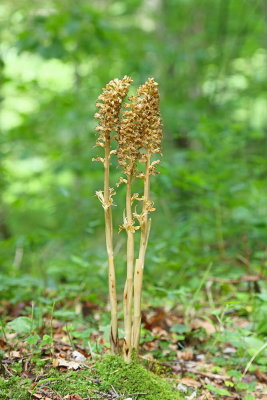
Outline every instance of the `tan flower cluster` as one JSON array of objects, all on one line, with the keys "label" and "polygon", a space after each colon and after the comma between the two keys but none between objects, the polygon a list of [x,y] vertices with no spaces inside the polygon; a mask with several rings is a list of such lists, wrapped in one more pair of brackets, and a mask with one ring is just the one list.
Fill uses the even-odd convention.
[{"label": "tan flower cluster", "polygon": [[[141,100],[142,104],[143,115],[143,119],[141,120],[142,132],[142,145],[145,150],[150,154],[157,153],[161,153],[162,129],[162,125],[160,116],[159,105],[159,97],[158,84],[153,78],[149,78],[146,82],[138,88],[137,94]],[[146,162],[146,155],[142,157]]]},{"label": "tan flower cluster", "polygon": [[[118,161],[126,175],[134,175],[136,168],[136,161],[138,160],[142,162],[146,161],[148,155],[161,152],[161,145],[162,133],[159,106],[159,96],[158,85],[153,78],[149,78],[145,83],[138,88],[137,95],[129,98],[129,103],[124,104],[124,110],[121,117],[120,116],[123,101],[127,95],[132,79],[126,75],[122,80],[116,79],[109,82],[99,97],[96,105],[99,111],[95,114],[95,118],[99,119],[99,124],[96,128],[99,134],[96,145],[103,147],[105,142],[110,139],[112,132],[115,132],[114,138],[118,140],[118,148],[117,153]],[[158,160],[151,163],[150,170],[151,175],[155,173],[155,165],[159,162]],[[104,162],[105,158],[98,157],[93,160]],[[120,183],[125,181],[122,177]],[[138,176],[143,177],[142,173]],[[115,153],[114,149],[111,153]]]},{"label": "tan flower cluster", "polygon": [[134,174],[136,166],[136,160],[140,158],[140,153],[142,146],[142,139],[141,122],[143,115],[142,105],[138,96],[131,96],[129,99],[131,103],[125,104],[125,109],[122,116],[121,124],[118,136],[118,149],[117,154],[118,158],[118,162],[123,168],[123,170],[126,175],[130,175]]},{"label": "tan flower cluster", "polygon": [[[118,145],[119,145],[117,154],[119,163],[123,168],[125,175],[132,175],[135,173],[136,161],[146,161],[148,154],[151,155],[154,153],[160,153],[161,149],[161,145],[162,133],[159,106],[159,98],[158,85],[153,78],[149,78],[145,83],[139,87],[136,96],[129,97],[130,103],[125,105],[118,136]],[[151,173],[155,172],[155,165],[158,161],[151,165]]]},{"label": "tan flower cluster", "polygon": [[132,80],[130,77],[126,76],[122,80],[116,79],[113,80],[108,83],[100,96],[98,97],[96,105],[98,107],[98,111],[95,115],[95,119],[99,119],[99,124],[96,128],[99,134],[96,144],[102,147],[104,147],[105,140],[109,139],[112,131],[118,132],[120,117],[120,112],[122,105],[122,103],[128,92],[129,87]]}]

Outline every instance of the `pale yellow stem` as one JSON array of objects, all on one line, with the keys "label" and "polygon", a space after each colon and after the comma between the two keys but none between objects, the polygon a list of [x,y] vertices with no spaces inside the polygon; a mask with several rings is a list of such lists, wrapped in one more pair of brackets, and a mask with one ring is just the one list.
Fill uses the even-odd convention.
[{"label": "pale yellow stem", "polygon": [[145,257],[147,246],[150,229],[151,221],[148,217],[147,205],[149,201],[150,185],[150,173],[149,169],[150,165],[150,154],[147,155],[145,178],[144,185],[143,206],[142,213],[143,217],[140,224],[141,232],[140,242],[139,253],[138,259],[136,260],[134,280],[134,308],[133,331],[132,339],[133,343],[133,348],[138,352],[139,343],[140,339],[141,317],[141,299],[144,265],[145,261]]},{"label": "pale yellow stem", "polygon": [[109,296],[111,315],[110,343],[112,352],[115,353],[118,351],[118,334],[117,311],[117,305],[116,282],[114,261],[113,248],[113,237],[112,216],[111,203],[110,199],[109,176],[110,154],[110,138],[106,138],[105,145],[104,180],[104,200],[105,220],[105,224],[106,246],[108,257],[108,266]]},{"label": "pale yellow stem", "polygon": [[134,260],[134,238],[133,219],[132,215],[131,194],[132,176],[133,175],[129,174],[127,180],[126,205],[126,216],[127,224],[126,228],[127,232],[127,276],[124,291],[124,296],[123,300],[124,304],[124,323],[125,335],[123,351],[124,358],[126,362],[130,362],[131,358],[132,344],[132,309],[133,287]]}]

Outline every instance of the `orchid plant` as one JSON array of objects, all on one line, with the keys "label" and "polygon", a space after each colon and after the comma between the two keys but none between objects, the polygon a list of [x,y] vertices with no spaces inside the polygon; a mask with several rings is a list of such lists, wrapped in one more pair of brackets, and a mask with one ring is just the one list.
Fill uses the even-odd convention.
[{"label": "orchid plant", "polygon": [[[157,174],[157,165],[160,161],[157,156],[161,154],[162,128],[159,107],[159,96],[158,85],[153,78],[149,78],[145,83],[138,88],[136,95],[130,96],[127,102],[127,96],[132,79],[126,75],[122,80],[114,79],[108,83],[99,97],[96,104],[98,111],[94,116],[100,121],[96,129],[98,136],[96,145],[101,147],[104,154],[92,160],[102,162],[104,167],[104,189],[96,192],[104,210],[105,220],[106,247],[108,256],[109,296],[111,315],[110,344],[112,353],[119,353],[118,327],[118,314],[114,252],[112,214],[113,197],[117,194],[114,189],[110,187],[110,168],[112,155],[116,156],[118,164],[121,169],[121,176],[117,185],[126,184],[125,210],[122,211],[123,221],[118,231],[125,230],[127,235],[127,270],[123,297],[124,327],[123,354],[126,362],[130,362],[133,350],[138,353],[141,323],[141,298],[144,266],[151,222],[149,215],[155,209],[150,197],[150,177]],[[143,183],[142,193],[132,192],[136,179],[141,179]],[[136,231],[140,232],[138,249],[135,249],[136,245],[135,235]],[[112,150],[111,141],[115,141],[116,149]],[[136,211],[138,203],[142,205],[140,212]]]}]

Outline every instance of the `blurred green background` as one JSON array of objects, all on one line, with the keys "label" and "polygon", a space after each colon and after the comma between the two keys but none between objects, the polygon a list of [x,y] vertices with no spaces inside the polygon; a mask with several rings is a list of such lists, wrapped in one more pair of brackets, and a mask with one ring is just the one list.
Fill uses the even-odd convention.
[{"label": "blurred green background", "polygon": [[[267,97],[266,2],[259,0],[143,0],[12,1],[2,0],[0,5],[1,25],[1,48],[0,69],[1,91],[0,209],[1,219],[0,227],[1,247],[0,252],[1,290],[5,297],[7,288],[13,287],[13,301],[20,299],[21,292],[15,289],[20,285],[32,297],[32,288],[70,286],[72,293],[84,291],[90,299],[107,293],[103,210],[93,193],[102,188],[103,172],[100,164],[90,162],[94,155],[95,129],[94,115],[96,98],[109,80],[130,75],[136,87],[152,75],[159,83],[164,133],[163,156],[159,175],[152,180],[152,195],[157,210],[153,215],[145,278],[145,288],[151,294],[170,288],[197,288],[209,265],[209,275],[227,278],[265,274],[267,263],[267,188],[266,184],[267,122]],[[125,238],[123,232],[115,236],[118,258],[118,285],[122,288],[125,271]],[[121,223],[122,200],[117,198],[114,212],[116,225]]]}]

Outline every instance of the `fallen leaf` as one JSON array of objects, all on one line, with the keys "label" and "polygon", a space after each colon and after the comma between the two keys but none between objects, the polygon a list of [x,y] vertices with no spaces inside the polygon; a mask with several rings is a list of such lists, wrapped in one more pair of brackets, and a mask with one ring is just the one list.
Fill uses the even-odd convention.
[{"label": "fallen leaf", "polygon": [[258,369],[255,370],[255,375],[258,380],[263,383],[267,383],[267,375],[263,373],[263,372]]},{"label": "fallen leaf", "polygon": [[177,355],[178,359],[181,359],[185,361],[191,361],[193,358],[193,350],[191,348],[187,348],[186,350],[181,351],[177,351]]},{"label": "fallen leaf", "polygon": [[10,354],[10,358],[14,358],[18,359],[21,358],[21,353],[18,351],[11,351]]},{"label": "fallen leaf", "polygon": [[209,393],[211,392],[205,391],[204,392],[205,397],[202,399],[205,400],[203,399],[208,400],[214,400],[215,398]]},{"label": "fallen leaf", "polygon": [[77,362],[82,362],[86,361],[86,357],[81,353],[80,352],[75,350],[76,351],[73,351],[72,355],[73,359]]},{"label": "fallen leaf", "polygon": [[184,385],[196,388],[196,389],[202,386],[201,383],[192,378],[188,377],[184,377],[180,379],[180,383],[182,383]]},{"label": "fallen leaf", "polygon": [[61,358],[57,358],[59,359],[53,359],[53,361],[52,363],[54,368],[59,367],[67,367],[69,369],[76,370],[80,368],[80,364],[78,362],[74,361],[69,361],[65,359]]},{"label": "fallen leaf", "polygon": [[230,347],[226,347],[223,349],[223,353],[226,354],[231,354],[236,353],[237,350],[233,347],[232,347],[228,346]]},{"label": "fallen leaf", "polygon": [[216,332],[216,330],[213,324],[209,321],[200,319],[201,318],[197,318],[192,321],[191,326],[192,329],[196,329],[203,328],[206,332],[209,336],[210,335]]},{"label": "fallen leaf", "polygon": [[150,330],[157,327],[158,328],[167,329],[166,319],[168,315],[167,315],[166,311],[162,308],[158,307],[151,312],[149,313],[142,313],[142,322],[144,323],[145,329]]},{"label": "fallen leaf", "polygon": [[62,400],[62,397],[58,394],[52,390],[48,387],[40,387],[37,392],[31,395],[36,399],[49,400]]},{"label": "fallen leaf", "polygon": [[68,395],[63,398],[65,400],[84,400],[83,398],[76,394],[70,394],[72,395]]},{"label": "fallen leaf", "polygon": [[42,395],[37,393],[33,393],[29,392],[33,398],[38,399],[42,399],[43,396]]}]

